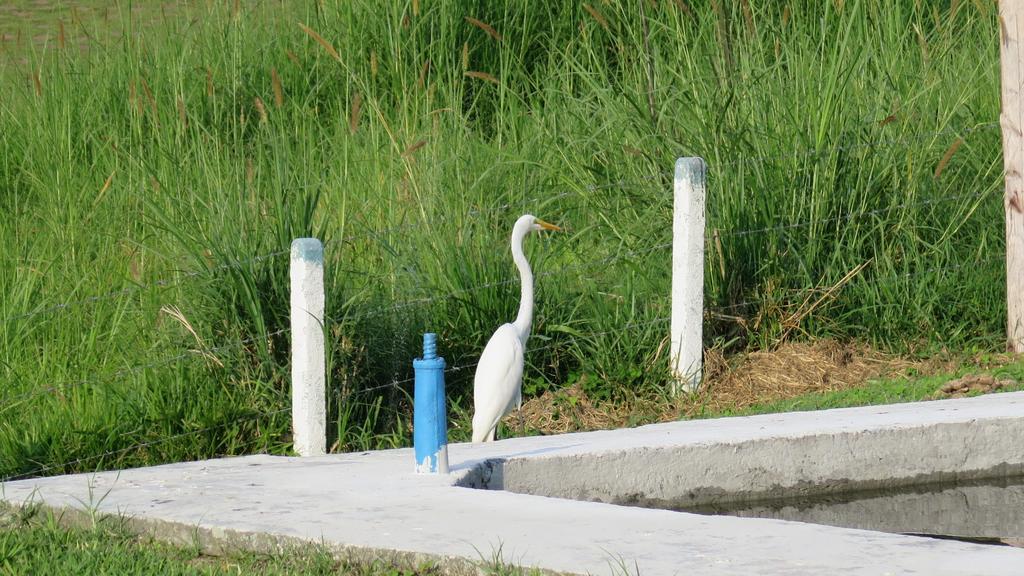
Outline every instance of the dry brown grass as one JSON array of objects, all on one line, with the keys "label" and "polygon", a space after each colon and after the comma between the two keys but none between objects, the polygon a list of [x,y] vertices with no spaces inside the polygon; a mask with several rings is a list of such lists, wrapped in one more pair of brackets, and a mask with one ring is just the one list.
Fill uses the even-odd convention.
[{"label": "dry brown grass", "polygon": [[556,434],[576,431],[606,429],[621,427],[623,419],[622,406],[609,404],[597,405],[588,398],[581,385],[577,384],[555,392],[547,391],[539,397],[524,402],[522,409],[505,417],[506,426],[514,429],[522,420],[528,429],[535,430],[545,434]]},{"label": "dry brown grass", "polygon": [[[616,428],[677,419],[702,413],[741,409],[758,404],[787,399],[810,393],[834,391],[856,387],[878,378],[899,376],[912,367],[921,375],[953,371],[964,359],[945,356],[923,361],[915,361],[876,350],[862,344],[823,340],[811,343],[786,343],[769,352],[754,352],[728,359],[715,349],[705,353],[705,384],[700,394],[678,399],[638,396],[615,402],[598,402],[589,398],[580,383],[524,402],[521,412],[514,412],[506,417],[506,425],[515,430],[523,420],[527,428],[545,434]],[[962,393],[980,388],[972,385]]]},{"label": "dry brown grass", "polygon": [[475,18],[466,16],[465,19],[468,23],[480,29],[497,42],[502,42],[502,36],[490,25]]},{"label": "dry brown grass", "polygon": [[282,84],[279,76],[275,68],[271,68],[271,80],[274,97],[275,108],[281,108],[284,103],[284,96]]},{"label": "dry brown grass", "polygon": [[419,140],[413,144],[408,147],[401,155],[405,157],[410,157],[417,151],[423,147],[427,144],[427,140]]},{"label": "dry brown grass", "polygon": [[465,71],[465,76],[483,80],[498,85],[500,84],[499,80],[494,76],[490,74],[485,72],[475,71]]},{"label": "dry brown grass", "polygon": [[102,186],[94,201],[94,205],[98,205],[102,200],[109,189],[112,183],[116,170],[113,170],[110,174]]},{"label": "dry brown grass", "polygon": [[989,374],[969,374],[951,381],[942,386],[933,397],[940,398],[961,397],[965,396],[969,393],[985,393],[994,392],[1017,383],[1014,379],[999,379]]},{"label": "dry brown grass", "polygon": [[267,112],[266,107],[261,98],[257,96],[254,100],[253,104],[258,113],[261,123],[264,123],[268,121],[268,116]]},{"label": "dry brown grass", "polygon": [[583,7],[592,18],[600,25],[606,30],[609,30],[609,26],[608,21],[604,17],[597,9],[593,7],[588,4],[583,4]]},{"label": "dry brown grass", "polygon": [[963,138],[957,138],[947,150],[941,159],[936,168],[933,175],[936,180],[939,179],[952,157],[963,143]]},{"label": "dry brown grass", "polygon": [[147,101],[153,114],[155,119],[158,112],[157,103],[155,99],[154,94],[145,78],[141,78],[141,85]]},{"label": "dry brown grass", "polygon": [[180,97],[176,99],[176,106],[178,114],[179,122],[183,129],[188,129],[188,120],[187,111],[183,100]]},{"label": "dry brown grass", "polygon": [[208,98],[213,98],[215,95],[215,88],[213,78],[213,72],[208,66],[206,69],[206,89]]},{"label": "dry brown grass", "polygon": [[913,363],[897,356],[889,355],[860,344],[844,344],[829,339],[811,343],[786,343],[773,352],[751,352],[732,366],[717,351],[709,351],[706,360],[707,385],[705,407],[714,410],[741,408],[756,404],[790,398],[814,392],[829,392],[853,387],[879,377],[890,376],[909,368]]},{"label": "dry brown grass", "polygon": [[422,89],[425,85],[428,73],[429,74],[431,62],[428,57],[424,62],[421,68],[417,81],[417,86]]},{"label": "dry brown grass", "polygon": [[299,27],[309,36],[315,41],[334,59],[341,62],[340,55],[331,43],[330,43],[318,33],[307,26],[305,24],[299,23]]},{"label": "dry brown grass", "polygon": [[[682,11],[686,16],[691,18],[693,17],[693,13],[690,7],[682,0],[674,0],[674,3],[678,9]],[[786,8],[788,10],[788,4]]]},{"label": "dry brown grass", "polygon": [[129,86],[129,94],[128,96],[129,108],[135,110],[137,114],[141,116],[145,111],[144,107],[138,96],[137,82],[133,80]]}]

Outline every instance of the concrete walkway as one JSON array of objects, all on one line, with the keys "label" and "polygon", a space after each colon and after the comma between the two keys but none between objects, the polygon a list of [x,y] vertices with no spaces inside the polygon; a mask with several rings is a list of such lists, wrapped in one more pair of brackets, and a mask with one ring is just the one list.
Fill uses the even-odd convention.
[{"label": "concrete walkway", "polygon": [[[1024,574],[1024,550],[773,520],[706,516],[536,495],[582,497],[613,502],[704,501],[725,498],[736,491],[753,496],[785,490],[811,490],[812,483],[824,483],[826,489],[887,485],[925,479],[1011,474],[1024,472],[1024,392],[924,403],[660,424],[635,429],[507,440],[487,445],[450,445],[451,476],[415,476],[411,449],[303,459],[257,455],[112,472],[10,482],[3,486],[3,499],[16,506],[34,500],[52,507],[126,514],[141,528],[169,541],[200,542],[211,551],[236,546],[266,550],[285,544],[316,540],[350,557],[395,559],[404,562],[439,559],[450,572],[464,572],[500,551],[504,561],[559,572],[653,576],[749,574],[941,574]],[[519,492],[471,489],[457,485],[501,487]]]}]

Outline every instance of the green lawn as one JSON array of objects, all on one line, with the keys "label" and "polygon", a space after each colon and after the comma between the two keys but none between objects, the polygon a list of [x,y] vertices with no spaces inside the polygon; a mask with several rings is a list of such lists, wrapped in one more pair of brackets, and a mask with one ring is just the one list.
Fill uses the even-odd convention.
[{"label": "green lawn", "polygon": [[[197,549],[167,545],[132,533],[118,517],[106,517],[87,527],[67,527],[52,514],[35,511],[0,511],[0,575],[95,576],[201,576],[256,574],[270,576],[312,576],[341,574],[355,576],[434,576],[440,571],[430,564],[411,569],[380,562],[361,564],[338,561],[329,553],[316,544],[275,554],[257,554],[241,551],[223,556],[202,555]],[[496,576],[511,576],[525,573],[495,560],[488,562],[481,560],[481,569]]]},{"label": "green lawn", "polygon": [[[92,528],[64,528],[51,517],[5,526],[0,530],[0,574],[97,575],[233,575],[254,573],[272,575],[313,575],[346,573],[327,554],[318,553],[265,557],[242,555],[225,558],[205,557],[192,550],[164,545],[135,536],[118,526],[115,520],[103,522]],[[372,573],[386,574],[387,570]]]}]

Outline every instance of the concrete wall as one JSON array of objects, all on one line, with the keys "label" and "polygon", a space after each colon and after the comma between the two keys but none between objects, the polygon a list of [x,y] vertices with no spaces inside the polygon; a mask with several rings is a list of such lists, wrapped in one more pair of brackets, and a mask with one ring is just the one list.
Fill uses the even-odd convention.
[{"label": "concrete wall", "polygon": [[704,442],[542,458],[489,459],[461,480],[460,486],[504,490],[519,493],[610,503],[675,508],[726,502],[833,494],[853,490],[889,488],[923,483],[1007,477],[1024,474],[1024,418],[976,419],[864,430],[813,433],[797,436],[767,437],[736,441]]}]

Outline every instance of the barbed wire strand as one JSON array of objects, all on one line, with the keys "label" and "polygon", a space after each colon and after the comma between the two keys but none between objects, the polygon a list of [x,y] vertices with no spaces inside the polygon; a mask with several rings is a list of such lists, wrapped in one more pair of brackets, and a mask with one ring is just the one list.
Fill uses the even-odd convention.
[{"label": "barbed wire strand", "polygon": [[[785,159],[808,157],[826,157],[834,153],[864,149],[885,149],[913,143],[937,136],[960,134],[965,135],[998,127],[1000,122],[992,121],[977,124],[973,126],[950,128],[915,133],[913,137],[871,141],[853,144],[842,144],[821,148],[807,148],[790,152],[785,152],[773,155],[749,156],[740,155],[737,159],[724,162],[717,162],[707,157],[703,157],[710,169],[707,173],[714,178],[722,169],[746,163],[757,163]],[[668,170],[641,177],[637,180],[629,181],[624,179],[601,185],[594,185],[587,188],[593,190],[605,188],[639,186],[654,180],[674,178],[674,170]],[[680,152],[678,156],[693,156],[694,152]]]},{"label": "barbed wire strand", "polygon": [[[115,456],[132,451],[168,442],[188,436],[210,432],[237,423],[239,419],[193,431],[189,431],[111,451],[76,459],[58,464],[47,465],[36,469],[0,479],[1,482],[33,477],[41,473],[55,469],[62,469],[109,456]],[[584,340],[639,327],[644,327],[671,321],[670,315],[641,322],[631,322],[619,327],[599,332],[578,335],[559,340],[553,339],[550,343],[528,350],[532,354]],[[890,278],[891,281],[898,281],[925,274],[963,268],[998,259],[1000,254],[988,258],[946,267],[934,267],[921,271],[902,274]],[[389,389],[401,389],[402,385],[414,382],[414,376],[374,387],[355,390],[349,396]],[[722,307],[709,308],[706,312],[713,313],[751,305],[764,305],[763,301],[750,301]],[[478,361],[460,364],[447,369],[447,373],[456,373],[479,365]],[[244,417],[242,421],[267,416],[271,416],[290,411],[291,407]],[[270,335],[278,335],[288,330],[282,330]],[[874,282],[880,284],[884,282]]]},{"label": "barbed wire strand", "polygon": [[[886,286],[903,282],[918,277],[939,272],[944,272],[961,269],[995,261],[1006,257],[1002,254],[997,254],[988,257],[950,266],[941,266],[931,267],[924,270],[902,273],[880,277],[873,277],[869,279],[859,275],[851,280],[851,284],[858,283],[862,284],[866,283],[877,286]],[[712,313],[722,313],[728,310],[733,310],[750,306],[764,306],[767,302],[765,298],[757,300],[748,300],[743,302],[722,306],[709,307],[705,310]],[[827,286],[821,286],[814,288],[806,288],[802,291],[815,290],[826,291]]]},{"label": "barbed wire strand", "polygon": [[717,233],[718,238],[739,237],[813,226],[814,225],[834,222],[851,221],[863,218],[882,214],[897,210],[942,203],[957,200],[973,198],[980,198],[992,194],[992,192],[977,192],[945,196],[943,197],[912,202],[907,202],[883,208],[857,212],[851,212],[838,216],[767,227],[739,230],[727,230],[715,229],[705,235],[712,241]]},{"label": "barbed wire strand", "polygon": [[[841,216],[770,227],[736,231],[718,231],[718,238],[735,237],[810,226],[816,224],[838,221],[848,221],[880,214],[895,210],[940,203],[969,198],[979,198],[990,193],[983,192],[954,195],[933,199],[928,199],[917,202],[909,202],[884,208],[854,213],[849,213]],[[385,313],[428,304],[456,296],[490,288],[512,284],[518,282],[518,278],[509,279],[481,284],[471,287],[459,289],[443,294],[421,298],[401,304],[382,307],[347,318],[344,314],[330,318],[330,321],[337,322],[345,320],[358,321]],[[537,274],[537,278],[563,273],[592,266],[610,263],[620,259],[636,256],[671,247],[673,242],[665,242],[650,248],[626,252],[560,269]],[[708,240],[714,240],[715,230],[708,234]]]},{"label": "barbed wire strand", "polygon": [[[531,348],[526,352],[532,354],[589,338],[597,337],[638,327],[642,327],[670,321],[671,317],[667,316],[641,322],[631,322],[619,327],[603,331],[573,336],[560,340],[555,340],[542,346]],[[1003,257],[1000,254],[991,257],[946,267],[932,267],[924,270],[900,274],[879,279],[872,279],[870,282],[876,285],[885,285],[897,283],[916,277],[932,273],[956,270],[996,260]],[[721,314],[727,311],[750,306],[762,306],[766,304],[765,299],[751,300],[724,306],[707,307],[704,313],[710,315]],[[402,385],[414,382],[414,376],[372,387],[352,391],[349,396],[392,388],[401,389]],[[457,365],[446,369],[446,373],[453,373],[475,367],[480,361],[476,361]],[[809,288],[804,290],[815,290],[815,288]],[[825,290],[820,286],[817,290]]]},{"label": "barbed wire strand", "polygon": [[[348,318],[344,313],[327,319],[331,322],[354,322],[377,316],[386,313],[424,305],[486,289],[518,283],[520,278],[509,278],[504,280],[491,282],[454,290],[443,294],[421,298],[400,304],[381,307]],[[610,263],[628,257],[641,255],[671,247],[673,243],[667,242],[643,249],[629,251],[569,266],[555,270],[551,270],[536,274],[535,278],[541,278]]]},{"label": "barbed wire strand", "polygon": [[265,254],[242,260],[238,260],[223,264],[207,270],[182,272],[174,278],[166,278],[94,296],[87,297],[80,300],[70,301],[25,313],[14,315],[4,318],[1,322],[8,322],[26,319],[55,312],[82,305],[92,304],[98,302],[132,294],[154,288],[171,287],[190,279],[215,273],[221,271],[236,268],[242,268],[248,265],[272,259],[284,254],[288,254],[291,250],[279,250]]},{"label": "barbed wire strand", "polygon": [[[136,444],[123,448],[83,457],[69,461],[40,467],[29,471],[0,478],[0,483],[32,478],[50,470],[60,469],[111,456],[118,456],[128,452],[161,444],[186,437],[210,432],[236,424],[241,421],[247,421],[291,411],[290,407],[267,412],[261,412],[256,414],[233,419],[222,423],[197,430],[188,431],[145,442]],[[255,439],[247,444],[254,443]]]},{"label": "barbed wire strand", "polygon": [[43,395],[61,393],[86,385],[110,382],[116,379],[169,365],[182,360],[209,359],[215,353],[242,347],[262,340],[266,338],[271,338],[290,332],[290,327],[268,333],[264,336],[252,337],[211,348],[189,350],[180,354],[163,358],[153,362],[122,369],[108,375],[98,378],[66,381],[40,389],[28,392],[5,399],[5,406],[0,409],[0,413],[8,410],[20,403]]},{"label": "barbed wire strand", "polygon": [[938,136],[959,134],[966,135],[1000,126],[999,121],[989,121],[966,127],[952,127],[934,131],[918,132],[912,137],[873,141],[854,144],[832,146],[819,149],[810,148],[789,153],[748,157],[742,156],[734,160],[716,164],[720,168],[741,165],[747,163],[760,163],[775,160],[825,157],[834,153],[876,148],[883,149],[897,147],[904,144],[910,144]]},{"label": "barbed wire strand", "polygon": [[[188,358],[193,359],[253,343],[262,338],[254,337],[205,350],[193,350],[150,363],[120,370],[102,379],[91,379],[63,383],[14,397],[8,401],[13,404],[44,394],[53,393],[88,384],[111,380],[165,365]],[[358,321],[385,313],[428,304],[449,298],[495,287],[511,284],[520,281],[514,277],[505,280],[481,284],[476,286],[460,289],[443,294],[424,298],[397,305],[383,307],[349,318],[343,315],[330,318],[331,322]],[[671,241],[644,249],[629,251],[555,270],[548,271],[538,274],[538,278],[580,270],[599,265],[604,265],[627,257],[637,256],[672,247]],[[890,210],[908,207],[913,203],[906,203],[902,205],[835,218],[816,221],[822,222],[881,213]],[[928,204],[968,197],[979,197],[984,194],[973,193],[923,201],[915,204]],[[743,233],[785,229],[810,224],[806,222],[797,224],[740,232]],[[289,332],[290,328],[269,333],[266,337],[273,337]],[[732,308],[747,306],[749,302],[725,307]],[[955,269],[965,265],[959,265],[945,269]],[[924,274],[930,270],[911,274]],[[725,309],[719,308],[719,313]]]},{"label": "barbed wire strand", "polygon": [[[77,300],[70,301],[36,310],[6,317],[1,322],[11,322],[48,314],[75,307],[112,299],[155,288],[173,287],[190,279],[209,275],[229,269],[240,269],[252,264],[257,264],[290,253],[290,249],[283,249],[246,259],[231,261],[206,270],[184,271],[174,278],[166,278]],[[394,226],[348,235],[343,238],[328,240],[325,245],[347,242],[369,236],[380,236],[404,230],[408,230],[420,227],[422,223],[414,222],[408,224]],[[538,201],[550,201],[573,195],[571,191],[548,198],[537,197],[509,203],[490,209],[474,209],[467,212],[467,216],[474,217],[489,212],[499,212],[515,206]]]},{"label": "barbed wire strand", "polygon": [[[603,331],[576,336],[569,336],[568,338],[551,342],[545,345],[528,349],[527,352],[531,354],[552,348],[589,337],[596,337],[637,327],[651,325],[668,321],[671,317],[663,317],[653,320],[627,323],[626,325]],[[391,388],[400,389],[403,384],[414,382],[414,376],[399,380],[394,380],[388,383],[368,388],[363,388],[350,392],[349,396]],[[478,366],[479,360],[472,362],[466,363],[446,368],[445,373],[454,373]]]},{"label": "barbed wire strand", "polygon": [[[15,405],[42,395],[62,392],[85,385],[107,382],[151,369],[165,366],[181,360],[207,358],[212,354],[254,343],[264,337],[254,337],[204,350],[192,350],[149,363],[119,370],[106,377],[64,382],[9,398],[6,409],[10,409]],[[349,318],[342,315],[327,319],[331,322],[353,322],[412,307],[424,305],[460,295],[519,282],[519,278],[510,278],[505,280],[487,283],[413,301],[397,305],[383,307]],[[613,262],[625,258],[642,255],[671,247],[672,243],[668,242],[643,249],[629,251],[555,270],[546,271],[537,275],[538,278],[567,273]],[[289,332],[290,327],[266,334],[267,339]]]}]

